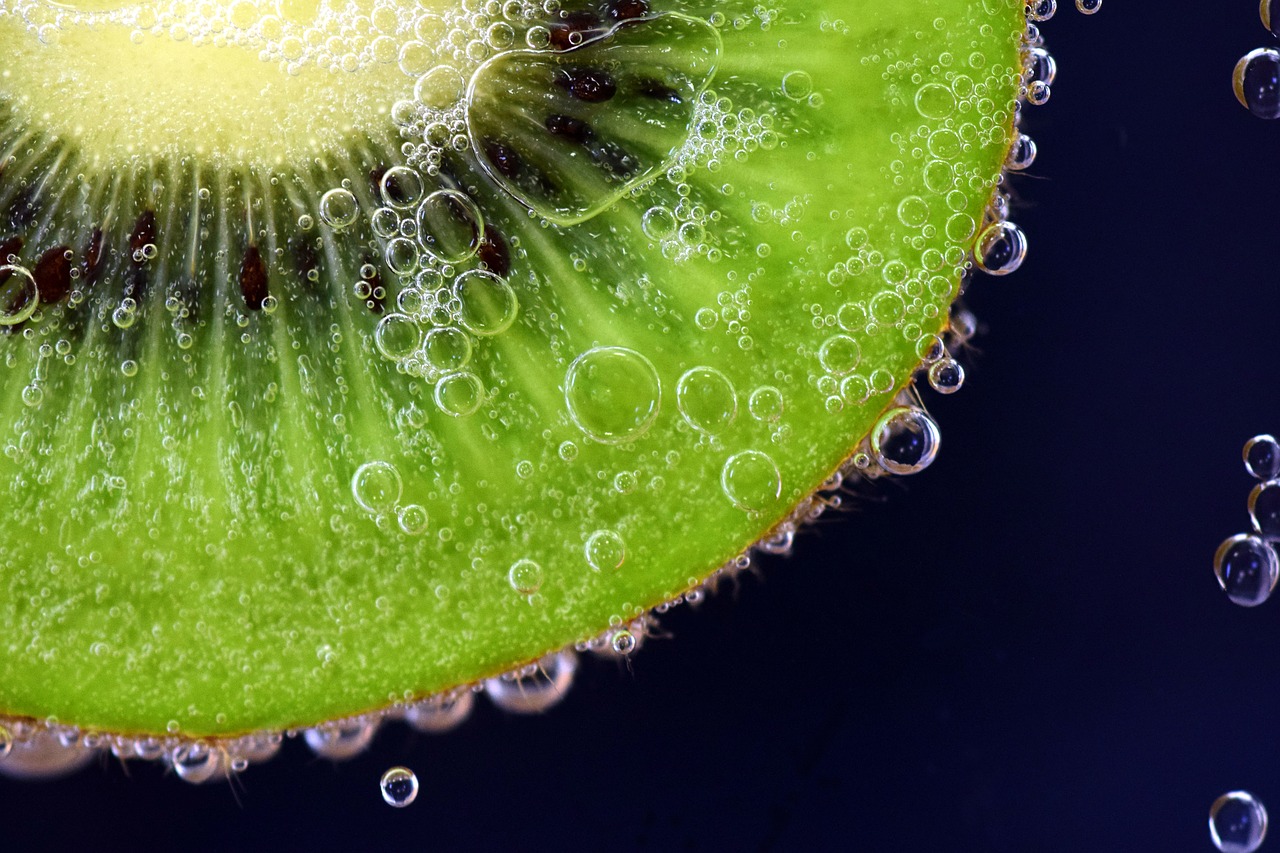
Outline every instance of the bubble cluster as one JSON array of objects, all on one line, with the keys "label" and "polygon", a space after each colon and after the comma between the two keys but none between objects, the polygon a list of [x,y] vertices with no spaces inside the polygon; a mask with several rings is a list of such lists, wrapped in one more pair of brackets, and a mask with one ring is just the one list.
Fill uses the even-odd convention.
[{"label": "bubble cluster", "polygon": [[1246,441],[1242,453],[1246,471],[1260,481],[1250,492],[1247,502],[1247,509],[1254,532],[1233,535],[1222,542],[1215,553],[1213,561],[1214,572],[1220,586],[1232,602],[1245,607],[1257,606],[1269,599],[1280,577],[1280,559],[1273,544],[1280,540],[1280,480],[1275,478],[1280,472],[1280,446],[1271,435],[1257,435]]}]

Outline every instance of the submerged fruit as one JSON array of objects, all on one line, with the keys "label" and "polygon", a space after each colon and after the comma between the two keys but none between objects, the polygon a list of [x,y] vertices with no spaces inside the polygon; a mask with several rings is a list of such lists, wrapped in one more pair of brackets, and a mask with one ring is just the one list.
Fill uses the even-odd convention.
[{"label": "submerged fruit", "polygon": [[[0,314],[4,318],[0,487],[7,513],[0,553],[0,712],[112,732],[193,738],[311,725],[481,681],[598,635],[620,655],[639,643],[638,616],[695,588],[721,566],[813,505],[808,501],[864,438],[884,470],[919,470],[936,449],[936,426],[897,399],[919,366],[942,358],[941,335],[974,245],[995,273],[1017,267],[1023,235],[999,219],[998,179],[1009,157],[1027,53],[1025,10],[1016,0],[746,3],[610,0],[599,3],[227,3],[58,4],[13,0],[0,10]],[[317,731],[318,749],[336,755],[365,741],[339,727]],[[955,388],[963,376],[939,367],[938,383]]]}]

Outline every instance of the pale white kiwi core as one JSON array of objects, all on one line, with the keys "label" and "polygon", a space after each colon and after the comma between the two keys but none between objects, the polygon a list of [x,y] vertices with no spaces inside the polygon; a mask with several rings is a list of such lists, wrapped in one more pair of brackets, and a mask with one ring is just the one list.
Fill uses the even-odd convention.
[{"label": "pale white kiwi core", "polygon": [[42,0],[0,0],[0,100],[21,124],[38,127],[75,144],[90,161],[112,166],[163,155],[263,167],[294,163],[339,150],[354,137],[387,138],[393,129],[389,116],[395,101],[413,97],[416,80],[435,66],[436,45],[429,42],[441,18],[433,0],[404,9],[382,0],[177,0],[137,3],[90,0],[56,4]]}]

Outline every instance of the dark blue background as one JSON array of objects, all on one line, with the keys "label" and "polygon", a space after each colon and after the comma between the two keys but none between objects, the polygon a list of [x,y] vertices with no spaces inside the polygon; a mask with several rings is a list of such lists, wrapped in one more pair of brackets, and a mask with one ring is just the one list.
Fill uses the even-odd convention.
[{"label": "dark blue background", "polygon": [[[1014,210],[1032,245],[1024,270],[1007,279],[975,279],[967,300],[987,328],[964,359],[970,379],[957,397],[927,399],[944,432],[943,453],[926,474],[877,489],[852,512],[803,532],[791,559],[764,559],[762,577],[663,620],[676,639],[649,643],[628,669],[588,660],[564,705],[539,719],[502,716],[483,702],[462,730],[437,738],[390,726],[366,755],[340,766],[314,759],[298,741],[235,784],[192,788],[148,765],[112,763],[51,784],[0,783],[6,849],[79,848],[386,850],[409,849],[1001,851],[1209,851],[1206,811],[1218,793],[1245,786],[1280,810],[1280,753],[1274,731],[1280,669],[1280,600],[1248,612],[1227,603],[1209,567],[1218,542],[1245,527],[1248,488],[1239,448],[1254,432],[1280,431],[1278,233],[1280,124],[1255,120],[1234,102],[1228,82],[1236,58],[1269,41],[1252,2],[1144,5],[1113,0],[1093,19],[1065,6],[1045,30],[1061,71],[1049,106],[1030,110],[1025,127],[1040,143],[1040,160],[1013,184],[1024,201]],[[399,812],[383,805],[376,786],[382,770],[398,762],[415,768],[423,786],[417,803]]]}]

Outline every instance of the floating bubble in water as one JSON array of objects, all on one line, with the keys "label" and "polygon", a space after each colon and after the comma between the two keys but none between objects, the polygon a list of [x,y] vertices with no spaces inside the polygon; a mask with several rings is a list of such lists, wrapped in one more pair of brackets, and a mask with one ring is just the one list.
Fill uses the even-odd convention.
[{"label": "floating bubble in water", "polygon": [[1247,607],[1257,606],[1269,598],[1280,575],[1280,561],[1272,547],[1261,537],[1250,534],[1238,534],[1223,541],[1214,556],[1214,570],[1221,587],[1233,603]]},{"label": "floating bubble in water", "polygon": [[[1079,12],[1088,15],[1096,14],[1102,7],[1103,0],[1076,0],[1076,7]],[[1264,0],[1264,3],[1269,1]]]},{"label": "floating bubble in water", "polygon": [[616,654],[622,656],[626,656],[632,653],[638,646],[639,642],[635,634],[626,629],[621,629],[614,632],[611,637],[609,643],[610,649]]},{"label": "floating bubble in water", "polygon": [[1037,155],[1037,147],[1034,141],[1026,134],[1018,133],[1011,147],[1005,163],[1006,168],[1015,171],[1021,171],[1031,167]]},{"label": "floating bubble in water", "polygon": [[317,756],[334,760],[343,760],[348,759],[361,752],[368,746],[376,732],[376,725],[369,721],[357,718],[323,725],[305,730],[303,739]]},{"label": "floating bubble in water", "polygon": [[527,558],[516,561],[510,568],[508,572],[508,581],[513,590],[525,596],[530,596],[536,593],[541,587],[543,580],[543,568],[536,562]]},{"label": "floating bubble in water", "polygon": [[678,381],[676,392],[678,410],[687,422],[698,431],[715,436],[732,424],[737,412],[736,394],[731,382],[722,372],[710,367],[695,367],[683,374]]},{"label": "floating bubble in water", "polygon": [[419,535],[427,529],[429,522],[429,515],[425,508],[417,504],[408,504],[397,510],[397,521],[401,530],[408,535]]},{"label": "floating bubble in water", "polygon": [[1248,510],[1255,530],[1264,537],[1272,541],[1280,539],[1280,481],[1273,480],[1256,485],[1248,497]]},{"label": "floating bubble in water", "polygon": [[319,205],[319,214],[322,221],[335,230],[342,230],[354,224],[359,214],[359,207],[356,197],[350,190],[343,188],[336,188],[328,191],[322,195]]},{"label": "floating bubble in water", "polygon": [[760,421],[769,422],[777,422],[781,417],[784,410],[784,399],[780,390],[772,386],[762,386],[753,391],[748,401],[748,408],[753,418]]},{"label": "floating bubble in water", "polygon": [[619,534],[611,530],[597,530],[590,535],[585,543],[584,552],[589,566],[595,571],[600,572],[619,569],[625,560],[625,542]]},{"label": "floating bubble in water", "polygon": [[956,360],[945,358],[931,364],[928,371],[928,380],[931,387],[940,394],[953,394],[962,387],[965,376],[963,367]]},{"label": "floating bubble in water", "polygon": [[384,203],[394,208],[409,209],[422,200],[425,190],[422,177],[416,170],[403,166],[397,166],[387,170],[379,181],[379,192]]},{"label": "floating bubble in water", "polygon": [[1243,458],[1246,469],[1250,475],[1261,480],[1271,480],[1280,476],[1280,445],[1272,435],[1264,434],[1249,439],[1244,446],[1243,453]]},{"label": "floating bubble in water", "polygon": [[1048,51],[1041,47],[1033,47],[1029,53],[1027,63],[1027,72],[1025,81],[1027,85],[1037,82],[1050,85],[1056,80],[1057,68],[1056,61]]},{"label": "floating bubble in water", "polygon": [[882,468],[892,474],[905,475],[917,473],[930,465],[936,456],[940,443],[940,433],[934,420],[925,412],[909,407],[899,407],[884,413],[871,432],[871,447],[874,458]]},{"label": "floating bubble in water", "polygon": [[497,707],[509,712],[524,714],[542,713],[562,701],[573,683],[578,661],[576,653],[570,649],[543,657],[529,672],[523,672],[517,677],[495,677],[485,681],[485,693]]},{"label": "floating bubble in water", "polygon": [[1056,14],[1057,8],[1057,4],[1056,0],[1031,0],[1027,7],[1029,20],[1037,22],[1044,22],[1050,20]]},{"label": "floating bubble in water", "polygon": [[439,379],[435,387],[434,400],[440,410],[453,417],[463,417],[473,414],[480,406],[484,399],[484,390],[482,382],[475,374],[465,371],[449,373]]},{"label": "floating bubble in water", "polygon": [[28,319],[34,314],[39,302],[39,294],[33,274],[21,265],[0,265],[0,326],[8,326],[20,323]]},{"label": "floating bubble in water", "polygon": [[1238,61],[1233,74],[1233,90],[1239,102],[1258,118],[1269,119],[1280,118],[1280,52],[1272,48],[1259,48],[1248,53]]},{"label": "floating bubble in water", "polygon": [[464,94],[466,83],[461,73],[451,65],[438,65],[422,75],[416,82],[414,89],[414,99],[430,109],[444,109],[458,102]]},{"label": "floating bubble in water", "polygon": [[407,708],[405,712],[405,720],[417,730],[435,734],[441,733],[454,729],[468,718],[474,704],[474,695],[469,689],[441,696],[428,698]]},{"label": "floating bubble in water", "polygon": [[456,264],[471,258],[478,251],[484,236],[484,223],[480,210],[469,196],[457,190],[443,189],[431,193],[423,201],[416,211],[417,238],[428,253],[443,263]]},{"label": "floating bubble in water", "polygon": [[991,275],[1002,276],[1016,271],[1022,264],[1028,248],[1025,234],[1014,224],[1007,221],[992,223],[983,231],[976,243],[974,253],[976,263],[981,270]]},{"label": "floating bubble in water", "polygon": [[464,368],[471,358],[472,346],[471,338],[464,332],[454,327],[438,327],[430,330],[426,335],[423,349],[427,361],[432,368],[439,372],[452,372]]},{"label": "floating bubble in water", "polygon": [[411,769],[401,766],[389,768],[382,776],[380,782],[381,795],[386,803],[397,808],[403,808],[413,803],[417,796],[419,788],[418,779]]},{"label": "floating bubble in water", "polygon": [[421,329],[413,319],[404,314],[392,313],[384,316],[379,322],[375,330],[374,339],[377,349],[387,358],[396,361],[403,361],[416,352],[422,341]]},{"label": "floating bubble in water", "polygon": [[918,90],[915,97],[915,104],[918,111],[923,117],[931,119],[945,119],[953,113],[956,105],[955,97],[950,88],[937,83],[927,83]]},{"label": "floating bubble in water", "polygon": [[858,365],[861,358],[861,348],[855,339],[847,335],[834,335],[823,342],[818,353],[819,361],[826,371],[836,376],[842,376],[852,372]]},{"label": "floating bubble in water", "polygon": [[467,331],[480,336],[490,336],[498,334],[510,327],[518,314],[518,301],[515,292],[505,279],[485,270],[473,270],[462,274],[454,281],[453,294],[459,304],[458,321]]},{"label": "floating bubble in water", "polygon": [[1221,853],[1254,853],[1265,840],[1268,818],[1264,805],[1249,792],[1236,790],[1226,793],[1216,799],[1211,807],[1209,817],[1209,828],[1212,841]]},{"label": "floating bubble in water", "polygon": [[582,432],[595,441],[607,444],[618,444],[637,438],[646,432],[657,416],[661,399],[661,385],[656,369],[648,359],[636,351],[621,347],[598,347],[585,351],[573,361],[567,371],[565,382],[565,399],[570,416]]},{"label": "floating bubble in water", "polygon": [[1277,0],[1261,0],[1260,5],[1260,17],[1265,28],[1274,35],[1280,36],[1280,17],[1277,13],[1280,9],[1277,9]]},{"label": "floating bubble in water", "polygon": [[184,781],[194,784],[200,784],[213,778],[220,768],[221,752],[202,742],[195,742],[177,746],[171,754],[171,760],[175,773]]},{"label": "floating bubble in water", "polygon": [[767,508],[781,496],[781,475],[774,460],[765,453],[755,450],[747,450],[732,455],[724,464],[721,474],[721,483],[724,493],[737,508],[747,511],[761,511]]},{"label": "floating bubble in water", "polygon": [[372,461],[362,464],[356,471],[352,480],[352,493],[358,505],[369,513],[379,514],[391,510],[399,501],[402,489],[401,479],[396,467],[386,461]]}]

